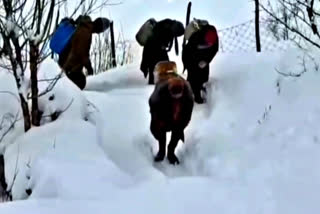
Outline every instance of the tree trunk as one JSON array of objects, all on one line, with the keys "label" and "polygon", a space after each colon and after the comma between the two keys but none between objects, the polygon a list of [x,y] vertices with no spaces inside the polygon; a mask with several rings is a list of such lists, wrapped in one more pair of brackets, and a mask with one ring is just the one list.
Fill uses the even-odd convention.
[{"label": "tree trunk", "polygon": [[[20,65],[20,69],[23,69],[22,62],[23,61],[18,62],[17,60],[22,60],[22,58],[18,58],[13,56],[13,51],[10,45],[10,38],[8,37],[4,34],[2,34],[4,42],[7,46],[6,47],[6,53],[9,57],[12,67],[13,74],[15,79],[18,90],[21,88],[21,76],[19,76],[17,71],[18,67],[18,63]],[[31,127],[31,122],[30,117],[28,104],[23,95],[21,94],[23,93],[19,93],[19,96],[24,119],[24,129],[26,133]],[[16,46],[15,45],[16,51],[17,52],[21,52],[21,49]],[[23,73],[21,70],[21,75],[23,75]],[[21,56],[21,54],[17,54],[20,56]]]},{"label": "tree trunk", "polygon": [[261,52],[260,34],[259,17],[259,0],[255,0],[255,27],[256,43],[256,48],[257,52]]},{"label": "tree trunk", "polygon": [[31,120],[29,112],[29,109],[27,101],[26,101],[21,93],[19,93],[20,101],[21,103],[22,111],[24,119],[24,129],[26,133],[31,127]]},{"label": "tree trunk", "polygon": [[32,125],[37,126],[41,125],[40,124],[40,116],[38,106],[38,82],[37,75],[38,67],[37,69],[38,64],[39,54],[38,46],[36,45],[32,42],[30,42],[30,62],[31,82],[31,86],[32,102],[31,113]]}]

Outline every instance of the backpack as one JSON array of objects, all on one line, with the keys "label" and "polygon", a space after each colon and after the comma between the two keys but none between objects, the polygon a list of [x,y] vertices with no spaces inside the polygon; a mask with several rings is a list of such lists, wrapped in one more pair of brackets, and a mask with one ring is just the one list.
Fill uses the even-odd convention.
[{"label": "backpack", "polygon": [[76,26],[73,24],[71,19],[67,18],[66,18],[61,21],[51,38],[50,43],[50,48],[54,53],[61,54],[65,48],[69,43],[76,29]]},{"label": "backpack", "polygon": [[142,25],[136,35],[136,39],[138,43],[142,46],[144,46],[147,42],[147,41],[153,34],[153,29],[157,22],[154,18],[150,18]]},{"label": "backpack", "polygon": [[204,49],[209,48],[218,43],[219,43],[218,35],[216,30],[214,26],[208,25],[208,26],[203,28],[202,30],[204,31],[202,37],[203,35],[203,40],[202,44],[198,44],[197,48],[200,49]]},{"label": "backpack", "polygon": [[184,40],[186,41],[189,40],[193,33],[197,32],[198,31],[205,26],[209,24],[208,21],[194,18],[189,24],[186,28],[184,36]]}]

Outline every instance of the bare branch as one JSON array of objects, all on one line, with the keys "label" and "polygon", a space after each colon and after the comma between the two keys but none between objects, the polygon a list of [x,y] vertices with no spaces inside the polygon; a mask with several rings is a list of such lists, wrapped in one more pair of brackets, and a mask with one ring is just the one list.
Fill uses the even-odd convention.
[{"label": "bare branch", "polygon": [[20,153],[20,146],[18,142],[18,149],[16,161],[15,166],[15,171],[12,182],[10,188],[8,188],[6,192],[7,192],[8,199],[9,197],[10,199],[11,201],[12,199],[12,194],[11,196],[12,189],[15,183],[17,177],[18,171],[19,173],[18,165]]},{"label": "bare branch", "polygon": [[[55,75],[57,76],[51,79],[42,79],[38,80],[38,82],[42,82],[47,81],[45,82],[50,82],[48,86],[44,91],[37,95],[37,97],[40,97],[48,93],[53,90],[53,89],[57,83],[63,76],[63,71],[62,71],[57,75]],[[34,97],[29,95],[27,97],[28,99],[32,99]]]},{"label": "bare branch", "polygon": [[276,72],[283,76],[288,77],[300,77],[304,72],[305,74],[306,70],[304,70],[300,73],[290,73],[292,72],[288,73],[285,73],[280,71],[276,68],[275,67]]},{"label": "bare branch", "polygon": [[76,7],[69,17],[72,18],[78,11],[85,2],[85,0],[81,0],[77,7]]},{"label": "bare branch", "polygon": [[316,42],[305,35],[297,29],[293,27],[290,26],[278,17],[271,12],[265,7],[261,4],[260,5],[260,6],[264,11],[278,22],[282,24],[284,26],[291,31],[295,33],[301,37],[306,41],[315,46],[318,48],[320,48],[320,45]]},{"label": "bare branch", "polygon": [[[0,138],[0,142],[2,142],[6,135],[14,128],[16,123],[20,120],[22,119],[19,117],[20,113],[20,111],[18,111],[15,116],[14,119],[14,121],[11,121],[11,124],[5,132],[4,130],[4,132]],[[0,125],[0,131],[3,127],[2,126],[4,122],[5,118],[4,117]],[[12,116],[14,115],[10,115],[10,117]]]},{"label": "bare branch", "polygon": [[55,78],[54,77],[48,86],[45,91],[42,92],[37,96],[40,97],[44,95],[53,90],[53,89],[57,83],[63,76],[63,72],[61,71],[60,75],[59,73]]},{"label": "bare branch", "polygon": [[0,94],[8,94],[14,97],[18,102],[19,104],[20,102],[20,100],[18,96],[14,93],[10,91],[0,91]]}]

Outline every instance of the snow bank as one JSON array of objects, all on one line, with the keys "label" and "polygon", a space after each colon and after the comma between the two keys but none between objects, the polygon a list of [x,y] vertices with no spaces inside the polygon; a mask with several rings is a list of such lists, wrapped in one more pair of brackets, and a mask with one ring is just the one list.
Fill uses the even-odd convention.
[{"label": "snow bank", "polygon": [[78,119],[89,120],[94,109],[93,107],[87,100],[80,89],[62,73],[57,63],[51,59],[47,59],[39,68],[39,72],[38,79],[40,80],[38,85],[39,89],[39,94],[44,94],[39,97],[39,110],[43,112],[41,124],[44,124],[52,121],[52,117],[56,116],[60,119]]},{"label": "snow bank", "polygon": [[118,67],[99,74],[95,76],[89,76],[87,79],[87,83],[85,89],[85,90],[90,91],[110,91],[116,89],[124,89],[140,87],[147,85],[147,81],[144,77],[142,72],[138,69],[137,68],[139,67],[138,63],[134,63],[136,64],[131,64],[126,66]]},{"label": "snow bank", "polygon": [[275,56],[256,54],[244,56],[228,55],[219,55],[214,65],[214,73],[212,79],[210,102],[212,106],[212,112],[206,123],[193,132],[197,133],[187,142],[187,146],[184,156],[186,163],[190,168],[191,174],[208,176],[220,183],[219,188],[224,186],[223,193],[227,189],[234,189],[236,193],[234,195],[236,201],[241,201],[241,197],[237,193],[238,188],[245,187],[246,201],[250,201],[253,206],[249,205],[245,213],[319,213],[320,207],[314,199],[320,187],[320,171],[317,166],[319,162],[319,136],[320,104],[318,100],[320,73],[314,70],[314,60],[306,60],[306,65],[307,72],[297,78],[284,76],[277,73],[275,69],[285,73],[302,73],[304,66],[299,65],[302,54],[296,50],[289,50],[288,52]]},{"label": "snow bank", "polygon": [[124,186],[129,184],[126,174],[117,168],[105,155],[97,143],[96,130],[94,126],[87,122],[80,120],[69,120],[66,119],[53,122],[40,127],[32,129],[7,148],[5,155],[6,169],[6,179],[9,187],[13,186],[12,191],[12,195],[14,199],[22,199],[27,197],[26,190],[30,188],[32,192],[31,198],[62,198],[66,199],[97,198],[106,193],[119,186]]}]

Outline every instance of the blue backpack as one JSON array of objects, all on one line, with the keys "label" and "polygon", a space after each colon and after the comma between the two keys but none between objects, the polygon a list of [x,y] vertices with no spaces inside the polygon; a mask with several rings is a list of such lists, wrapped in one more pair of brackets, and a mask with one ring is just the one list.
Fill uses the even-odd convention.
[{"label": "blue backpack", "polygon": [[67,46],[71,39],[76,29],[76,28],[70,21],[70,19],[66,19],[62,20],[58,27],[52,36],[52,37],[50,41],[50,48],[54,53],[61,54],[65,47]]}]

